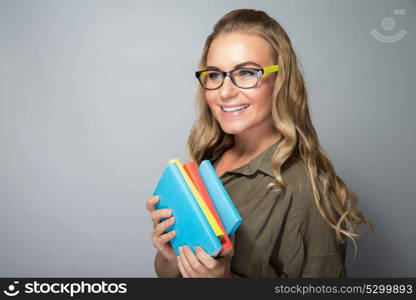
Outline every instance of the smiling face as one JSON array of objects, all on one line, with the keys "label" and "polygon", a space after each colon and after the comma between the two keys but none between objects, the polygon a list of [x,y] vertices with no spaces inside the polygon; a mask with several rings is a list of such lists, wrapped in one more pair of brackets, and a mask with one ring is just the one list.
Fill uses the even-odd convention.
[{"label": "smiling face", "polygon": [[[271,113],[271,103],[276,73],[269,73],[271,74],[261,75],[259,83],[255,87],[248,89],[239,88],[233,84],[228,76],[226,76],[222,86],[215,90],[205,90],[205,98],[211,110],[224,132],[231,134],[255,134],[264,130],[270,130],[273,126],[273,121]],[[247,62],[243,67],[262,68],[275,64],[272,58],[271,50],[268,42],[256,35],[245,33],[228,33],[220,35],[214,39],[209,49],[207,57],[207,68],[217,68],[223,71],[229,71],[234,70],[237,66]]]}]

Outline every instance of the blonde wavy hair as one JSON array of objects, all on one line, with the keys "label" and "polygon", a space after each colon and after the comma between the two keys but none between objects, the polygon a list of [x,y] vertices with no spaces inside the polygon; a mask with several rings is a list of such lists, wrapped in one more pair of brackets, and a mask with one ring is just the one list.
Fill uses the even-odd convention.
[{"label": "blonde wavy hair", "polygon": [[[330,227],[335,230],[337,241],[341,243],[345,242],[343,236],[350,237],[357,251],[355,239],[362,236],[354,231],[359,225],[364,224],[373,230],[373,225],[356,208],[358,197],[348,189],[344,181],[336,175],[328,155],[321,147],[315,130],[312,124],[308,106],[307,93],[302,75],[298,66],[297,59],[288,36],[279,23],[263,11],[248,9],[238,9],[228,13],[220,19],[214,27],[213,32],[207,37],[198,69],[205,69],[207,65],[207,56],[211,43],[218,35],[227,33],[240,32],[255,34],[266,40],[271,47],[274,61],[280,65],[272,95],[272,114],[275,128],[282,134],[282,139],[272,157],[272,167],[276,181],[270,184],[268,188],[278,187],[284,189],[286,185],[282,177],[281,170],[284,163],[289,159],[296,161],[301,160],[306,168],[311,184],[315,203],[322,217]],[[198,85],[197,100],[198,117],[194,124],[188,139],[188,154],[190,158],[198,163],[205,159],[215,158],[235,144],[233,136],[224,132],[215,118],[204,98],[204,89]]]}]

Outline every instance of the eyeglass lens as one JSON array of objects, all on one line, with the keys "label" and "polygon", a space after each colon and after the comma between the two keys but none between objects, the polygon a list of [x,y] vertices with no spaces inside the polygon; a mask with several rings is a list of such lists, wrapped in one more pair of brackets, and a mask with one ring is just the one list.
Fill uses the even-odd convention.
[{"label": "eyeglass lens", "polygon": [[[257,71],[252,69],[238,69],[233,71],[230,75],[235,84],[239,87],[244,88],[249,88],[253,87],[257,84],[259,77]],[[224,80],[224,76],[221,72],[213,70],[203,72],[200,76],[200,81],[204,87],[210,89],[214,89],[220,86]]]}]

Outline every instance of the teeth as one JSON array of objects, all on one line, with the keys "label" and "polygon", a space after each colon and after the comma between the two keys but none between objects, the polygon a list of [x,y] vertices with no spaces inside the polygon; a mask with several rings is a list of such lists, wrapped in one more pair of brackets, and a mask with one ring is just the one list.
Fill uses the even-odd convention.
[{"label": "teeth", "polygon": [[247,108],[250,105],[242,105],[240,106],[231,107],[225,108],[227,107],[222,107],[223,110],[227,112],[231,112],[236,111]]}]

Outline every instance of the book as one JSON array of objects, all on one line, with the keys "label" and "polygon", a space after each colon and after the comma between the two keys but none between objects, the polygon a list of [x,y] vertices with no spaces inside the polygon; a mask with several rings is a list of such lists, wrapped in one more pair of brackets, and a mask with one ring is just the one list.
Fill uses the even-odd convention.
[{"label": "book", "polygon": [[185,164],[184,168],[195,185],[209,209],[224,233],[223,237],[220,240],[222,247],[220,255],[224,252],[233,248],[232,243],[222,223],[220,216],[219,216],[210,196],[208,191],[199,173],[197,163],[192,161]]},{"label": "book", "polygon": [[233,235],[242,222],[242,219],[230,197],[228,193],[217,175],[217,174],[210,161],[209,160],[205,160],[201,162],[198,170],[206,186],[208,191],[217,211],[220,212],[221,220],[226,232],[229,236]]},{"label": "book", "polygon": [[218,224],[211,211],[202,197],[200,193],[184,168],[182,164],[179,159],[174,159],[170,161],[176,163],[181,173],[189,187],[190,188],[193,195],[211,227],[216,235],[217,236],[221,238],[224,234],[224,233],[221,228]]},{"label": "book", "polygon": [[[175,236],[170,242],[176,254],[179,255],[179,247],[186,245],[195,251],[195,246],[200,246],[210,255],[215,257],[223,251],[232,245],[228,235],[225,231],[230,225],[233,219],[237,222],[232,227],[233,234],[240,224],[242,219],[235,219],[237,211],[229,196],[225,196],[226,191],[209,161],[205,162],[205,165],[211,166],[211,170],[206,166],[201,169],[202,163],[198,170],[195,162],[186,164],[186,170],[178,159],[169,160],[160,178],[153,195],[159,195],[160,199],[156,205],[156,209],[168,208],[172,210],[172,214],[175,218],[175,222],[165,231],[168,232],[174,229],[177,232]],[[231,203],[221,204],[222,201],[229,201]],[[201,173],[201,170],[206,173],[204,178]],[[232,210],[230,211],[223,211],[224,208]],[[227,226],[225,225],[224,220],[227,220]],[[214,200],[213,195],[218,198]],[[210,183],[207,180],[215,182]]]},{"label": "book", "polygon": [[212,256],[217,256],[222,248],[221,243],[213,229],[209,223],[195,196],[176,161],[170,160],[167,165],[154,192],[154,195],[160,195],[160,200],[155,204],[156,209],[168,208],[172,210],[172,214],[175,218],[175,222],[165,231],[168,232],[173,229],[177,232],[175,236],[170,242],[176,254],[179,255],[179,247],[186,245],[190,247],[194,250],[196,246],[202,246],[206,252]]}]

